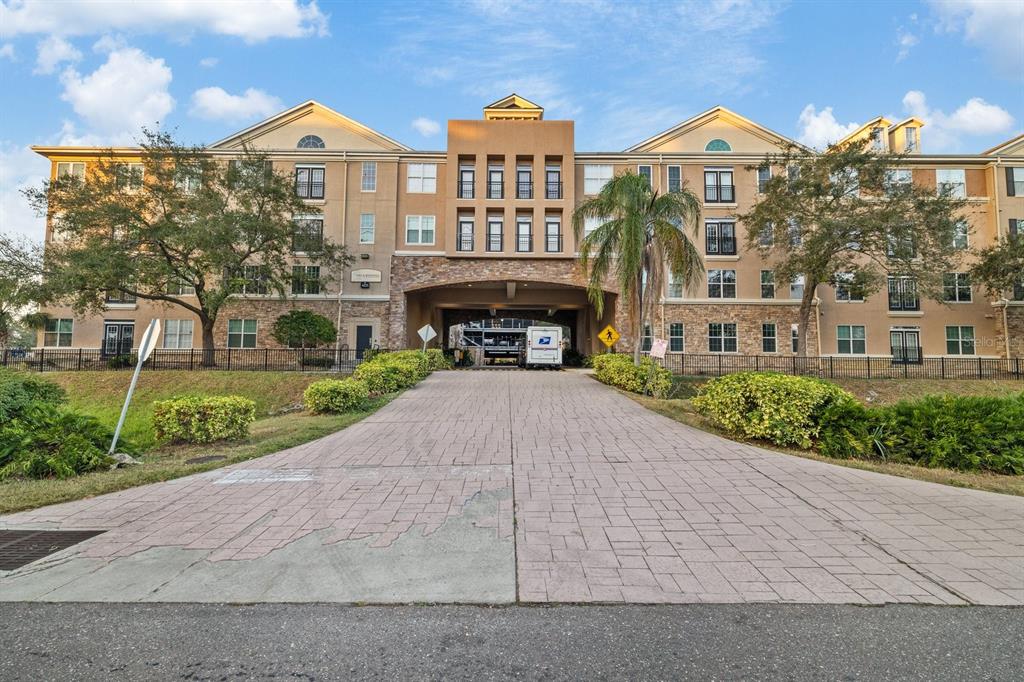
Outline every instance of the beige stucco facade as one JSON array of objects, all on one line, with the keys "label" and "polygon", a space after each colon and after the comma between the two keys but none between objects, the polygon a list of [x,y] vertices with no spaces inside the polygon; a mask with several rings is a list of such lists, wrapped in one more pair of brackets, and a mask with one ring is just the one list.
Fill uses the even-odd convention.
[{"label": "beige stucco facade", "polygon": [[[745,230],[734,218],[758,201],[757,163],[794,142],[719,106],[620,152],[575,151],[574,121],[545,120],[541,108],[515,94],[486,107],[482,120],[449,120],[444,151],[417,151],[314,102],[308,102],[209,146],[210,154],[229,160],[246,142],[266,151],[283,173],[310,166],[324,171],[324,197],[307,201],[322,212],[324,238],[345,245],[356,261],[319,294],[287,297],[238,297],[217,322],[217,346],[228,346],[228,320],[254,320],[256,347],[275,347],[268,331],[279,314],[293,308],[311,309],[337,322],[343,349],[371,343],[394,348],[418,345],[416,330],[426,323],[439,329],[451,320],[522,315],[565,322],[572,329],[573,345],[585,354],[602,349],[596,333],[609,322],[623,333],[620,350],[634,346],[614,286],[608,285],[601,315],[587,298],[571,223],[572,210],[609,172],[647,173],[656,191],[671,191],[678,181],[705,198],[697,242],[709,274],[726,272],[736,291],[713,297],[706,280],[687,291],[666,288],[651,335],[674,340],[673,349],[694,353],[714,352],[709,326],[724,325],[735,335],[736,353],[792,355],[790,335],[797,318],[799,295],[785,282],[774,282],[774,298],[765,298],[762,276],[772,265],[745,245]],[[838,301],[833,287],[820,286],[808,333],[809,354],[846,354],[838,340],[853,327],[863,328],[865,355],[889,356],[893,332],[915,331],[925,357],[947,355],[947,327],[970,328],[976,340],[974,354],[986,357],[1024,356],[1024,305],[1007,294],[993,299],[975,285],[969,302],[939,303],[923,298],[918,310],[891,310],[884,290],[860,302]],[[894,124],[879,117],[852,134],[869,141],[875,135],[886,150],[905,151],[909,136],[916,145],[904,162],[919,186],[936,187],[936,171],[963,172],[971,248],[988,246],[1009,233],[1012,221],[1024,221],[1024,190],[1015,191],[1013,168],[1024,168],[1024,140],[1019,138],[980,155],[936,156],[918,153],[922,122],[911,119]],[[45,310],[52,318],[73,320],[71,336],[59,338],[61,346],[100,348],[111,324],[134,324],[139,331],[153,318],[188,321],[193,316],[177,306],[139,301],[80,316],[59,305]],[[55,176],[61,163],[88,163],[108,150],[43,147],[36,149],[52,161]],[[733,224],[736,253],[709,248],[707,223]],[[731,187],[709,200],[704,180],[710,171]],[[297,141],[314,135],[323,145],[299,149]],[[138,158],[138,149],[114,150],[127,161]],[[773,351],[763,339],[769,327],[776,336]],[[200,344],[198,320],[190,343]],[[56,339],[40,333],[40,345]]]}]

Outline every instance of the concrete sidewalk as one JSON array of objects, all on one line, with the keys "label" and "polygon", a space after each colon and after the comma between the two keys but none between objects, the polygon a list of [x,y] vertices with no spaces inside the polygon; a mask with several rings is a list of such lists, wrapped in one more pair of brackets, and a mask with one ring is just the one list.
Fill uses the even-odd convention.
[{"label": "concrete sidewalk", "polygon": [[728,602],[1024,604],[1024,499],[907,480],[792,457],[725,440],[664,418],[577,372],[438,372],[363,422],[313,443],[200,475],[4,517],[0,527],[106,530],[104,534],[29,566],[0,575],[0,599],[57,601],[402,602]]}]

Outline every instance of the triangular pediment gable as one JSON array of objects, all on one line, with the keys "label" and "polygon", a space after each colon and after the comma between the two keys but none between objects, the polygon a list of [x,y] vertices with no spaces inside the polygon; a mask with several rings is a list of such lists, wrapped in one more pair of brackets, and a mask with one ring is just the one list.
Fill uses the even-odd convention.
[{"label": "triangular pediment gable", "polygon": [[484,119],[542,119],[544,108],[516,94],[513,93],[484,107]]},{"label": "triangular pediment gable", "polygon": [[326,150],[378,151],[411,151],[409,147],[315,101],[311,100],[280,113],[211,145],[210,149],[229,149],[238,148],[247,143],[262,149],[295,149],[300,139],[307,136],[315,136],[321,139]]},{"label": "triangular pediment gable", "polygon": [[725,148],[719,141],[723,141],[734,153],[762,153],[775,152],[792,145],[801,146],[796,142],[721,106],[716,106],[650,138],[628,148],[625,152],[697,153]]},{"label": "triangular pediment gable", "polygon": [[987,155],[998,156],[1024,156],[1024,133],[1002,143],[982,153]]}]

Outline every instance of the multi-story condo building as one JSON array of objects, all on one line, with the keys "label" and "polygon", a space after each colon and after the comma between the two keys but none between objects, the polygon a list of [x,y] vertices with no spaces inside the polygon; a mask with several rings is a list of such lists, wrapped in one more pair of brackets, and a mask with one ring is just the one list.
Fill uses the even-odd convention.
[{"label": "multi-story condo building", "polygon": [[[692,291],[668,282],[652,334],[669,340],[669,353],[791,354],[802,283],[776,281],[770,262],[745,246],[745,229],[734,217],[752,206],[770,171],[755,169],[767,155],[794,143],[790,139],[718,106],[619,152],[575,151],[573,121],[544,120],[542,108],[514,94],[485,107],[482,120],[450,120],[445,151],[416,151],[318,103],[308,101],[207,147],[212,156],[230,160],[246,143],[267,151],[277,168],[295,174],[297,192],[321,213],[296,217],[297,230],[345,244],[356,260],[333,285],[311,286],[305,277],[288,298],[242,292],[218,321],[218,347],[273,347],[269,329],[279,315],[293,308],[311,309],[337,321],[342,348],[418,346],[417,329],[429,323],[442,334],[437,342],[447,346],[452,325],[493,317],[546,320],[569,326],[572,346],[586,354],[601,349],[596,333],[610,322],[625,334],[619,349],[633,347],[615,286],[608,286],[601,320],[587,298],[570,221],[575,205],[625,169],[648,177],[656,191],[674,191],[685,184],[703,199],[699,244],[705,255],[706,279]],[[994,300],[962,273],[951,273],[948,301],[940,303],[918,297],[913,282],[892,278],[884,291],[856,301],[843,287],[820,286],[808,336],[809,354],[1016,357],[1024,355],[1024,287]],[[896,124],[879,117],[852,134],[879,150],[908,153],[897,179],[951,191],[967,199],[963,244],[981,248],[1024,226],[1024,135],[977,155],[928,155],[920,153],[921,121],[911,118]],[[110,300],[102,314],[78,317],[65,307],[49,307],[50,322],[39,338],[40,346],[100,348],[121,353],[153,317],[164,319],[161,346],[184,349],[199,344],[199,324],[180,307],[129,300]],[[76,147],[35,147],[52,162],[52,174],[88,174],[88,165],[110,150]],[[139,149],[119,148],[113,152],[128,163],[139,160]],[[299,246],[295,266],[304,264]]]}]

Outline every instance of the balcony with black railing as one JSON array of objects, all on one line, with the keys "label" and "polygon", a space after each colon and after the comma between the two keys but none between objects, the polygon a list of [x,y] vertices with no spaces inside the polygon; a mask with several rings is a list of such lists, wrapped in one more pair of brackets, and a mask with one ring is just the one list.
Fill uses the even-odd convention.
[{"label": "balcony with black railing", "polygon": [[551,200],[559,200],[563,198],[562,191],[563,182],[555,182],[549,181],[545,183],[545,198]]},{"label": "balcony with black railing", "polygon": [[533,251],[533,243],[532,232],[523,233],[521,232],[517,234],[516,245],[516,251],[522,253],[528,253]]},{"label": "balcony with black railing", "polygon": [[562,245],[563,237],[561,233],[554,234],[549,234],[545,235],[545,251],[549,253],[557,253],[562,251]]},{"label": "balcony with black railing", "polygon": [[461,199],[473,199],[475,194],[474,190],[475,183],[472,181],[458,181],[457,197]]},{"label": "balcony with black railing", "polygon": [[518,181],[516,184],[516,199],[533,199],[533,183],[529,181]]},{"label": "balcony with black railing", "polygon": [[472,252],[474,249],[474,239],[473,234],[458,234],[456,246],[458,252]]},{"label": "balcony with black railing", "polygon": [[891,349],[892,362],[895,364],[921,364],[923,361],[923,353],[921,347],[893,346]]},{"label": "balcony with black railing", "polygon": [[716,185],[705,185],[705,203],[735,203],[734,185],[714,184]]},{"label": "balcony with black railing", "polygon": [[492,181],[487,183],[487,199],[504,199],[504,182],[494,182]]}]

